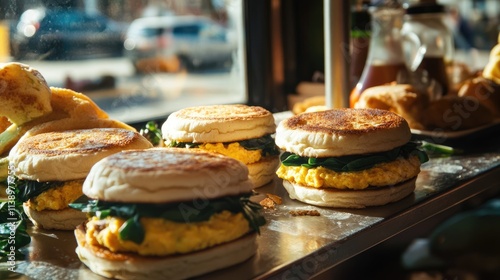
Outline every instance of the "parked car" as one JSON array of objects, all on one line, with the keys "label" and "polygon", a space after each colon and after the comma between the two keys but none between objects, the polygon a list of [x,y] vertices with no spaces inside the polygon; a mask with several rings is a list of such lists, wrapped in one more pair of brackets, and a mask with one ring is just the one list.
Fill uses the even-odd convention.
[{"label": "parked car", "polygon": [[74,9],[54,9],[38,8],[26,10],[21,16],[15,30],[12,34],[11,42],[12,48],[12,56],[16,59],[49,59],[54,60],[65,59],[63,60],[119,56],[123,55],[123,37],[125,28],[108,18],[100,14],[94,13],[90,14],[80,10]]},{"label": "parked car", "polygon": [[136,67],[141,61],[154,59],[161,60],[170,59],[174,57],[178,58],[184,66],[190,69],[202,66],[215,65],[226,65],[232,62],[233,54],[237,47],[236,43],[228,37],[229,29],[208,18],[197,16],[162,16],[160,17],[145,17],[134,20],[130,25],[124,40],[125,56],[129,58]]}]

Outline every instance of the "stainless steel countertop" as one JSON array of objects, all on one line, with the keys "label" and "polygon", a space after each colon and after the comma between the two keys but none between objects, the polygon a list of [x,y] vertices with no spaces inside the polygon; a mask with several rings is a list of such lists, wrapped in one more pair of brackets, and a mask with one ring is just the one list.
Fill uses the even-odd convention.
[{"label": "stainless steel countertop", "polygon": [[[200,279],[307,279],[340,263],[388,239],[449,208],[475,196],[500,188],[500,135],[498,131],[481,139],[469,140],[456,144],[467,147],[464,154],[442,158],[433,158],[422,166],[422,170],[418,177],[414,194],[390,205],[352,210],[323,208],[304,204],[290,199],[278,178],[266,186],[256,189],[263,198],[266,193],[278,194],[283,200],[283,204],[274,209],[264,209],[267,222],[258,238],[258,251],[256,255],[243,263],[202,276]],[[29,260],[16,263],[16,271],[26,276],[16,279],[104,279],[94,274],[79,261],[75,253],[76,243],[72,232],[39,230],[31,229],[32,242],[29,246]],[[316,209],[321,216],[291,216],[290,210]],[[0,276],[6,275],[4,266],[0,266]]]}]

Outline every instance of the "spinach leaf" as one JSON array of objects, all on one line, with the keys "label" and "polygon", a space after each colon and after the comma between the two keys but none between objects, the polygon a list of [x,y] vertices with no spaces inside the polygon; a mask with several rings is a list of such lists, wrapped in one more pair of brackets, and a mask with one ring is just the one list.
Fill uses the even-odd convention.
[{"label": "spinach leaf", "polygon": [[257,150],[261,149],[262,150],[262,154],[263,156],[267,156],[278,155],[280,152],[278,148],[275,144],[274,140],[270,134],[269,134],[262,137],[240,141],[238,143],[243,147],[248,150]]},{"label": "spinach leaf", "polygon": [[17,189],[10,187],[8,187],[6,191],[9,200],[0,202],[0,261],[4,262],[9,261],[24,259],[24,254],[19,250],[30,243],[31,239],[27,232],[27,218],[22,207],[22,202],[17,201],[13,198]]},{"label": "spinach leaf", "polygon": [[65,183],[59,181],[49,182],[40,182],[32,180],[22,180],[14,176],[9,175],[8,180],[8,186],[19,190],[15,192],[15,200],[21,202],[25,202],[32,198],[37,196],[49,189],[55,187],[61,186]]},{"label": "spinach leaf", "polygon": [[168,147],[185,148],[196,148],[201,144],[199,143],[182,142],[178,142],[174,140],[175,141],[171,141],[168,145]]},{"label": "spinach leaf", "polygon": [[145,236],[145,231],[140,222],[140,218],[138,214],[137,214],[130,218],[120,227],[119,231],[119,235],[122,240],[130,240],[138,244],[139,244],[144,240]]},{"label": "spinach leaf", "polygon": [[162,140],[162,133],[156,122],[152,121],[148,121],[150,122],[147,122],[144,128],[140,129],[139,133],[147,139],[155,146],[159,146]]}]

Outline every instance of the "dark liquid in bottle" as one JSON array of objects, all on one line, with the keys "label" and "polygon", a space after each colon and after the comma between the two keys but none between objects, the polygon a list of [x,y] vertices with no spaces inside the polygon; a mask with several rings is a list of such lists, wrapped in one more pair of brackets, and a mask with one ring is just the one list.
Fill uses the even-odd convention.
[{"label": "dark liquid in bottle", "polygon": [[426,79],[430,79],[434,80],[441,85],[443,95],[447,94],[449,89],[449,85],[447,73],[445,63],[443,57],[423,57],[422,61],[416,71],[417,77],[419,77],[421,82],[429,82],[425,80],[424,81],[423,76],[427,77]]},{"label": "dark liquid in bottle", "polygon": [[401,77],[406,77],[407,71],[406,67],[404,63],[400,63],[396,64],[366,65],[367,69],[365,69],[362,76],[360,81],[352,91],[350,95],[350,107],[354,107],[355,103],[359,100],[359,98],[364,90],[370,87],[386,84],[397,81],[399,76],[402,75]]}]

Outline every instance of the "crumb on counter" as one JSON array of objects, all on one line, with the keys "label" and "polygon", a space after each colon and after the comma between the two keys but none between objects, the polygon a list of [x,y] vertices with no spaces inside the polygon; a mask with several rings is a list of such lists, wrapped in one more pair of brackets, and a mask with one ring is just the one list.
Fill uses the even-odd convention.
[{"label": "crumb on counter", "polygon": [[265,198],[264,199],[260,201],[260,205],[266,209],[275,209],[275,207],[276,203],[271,199],[267,197]]},{"label": "crumb on counter", "polygon": [[278,196],[273,194],[268,193],[265,195],[275,203],[275,204],[280,205],[282,204],[282,198]]},{"label": "crumb on counter", "polygon": [[320,216],[320,213],[316,210],[292,210],[288,212],[293,216]]},{"label": "crumb on counter", "polygon": [[282,203],[282,198],[276,195],[268,193],[266,193],[266,198],[260,201],[260,205],[266,209],[275,209],[276,205],[281,205]]}]

